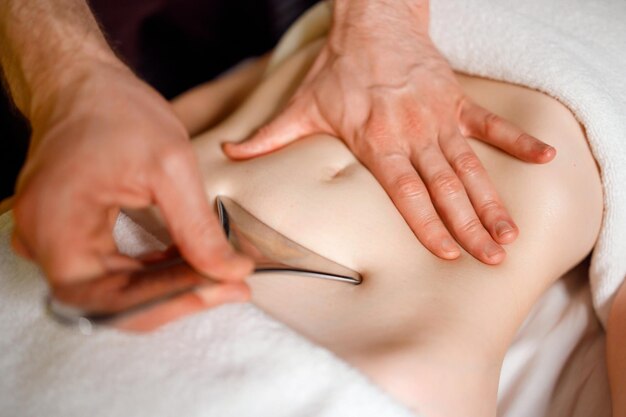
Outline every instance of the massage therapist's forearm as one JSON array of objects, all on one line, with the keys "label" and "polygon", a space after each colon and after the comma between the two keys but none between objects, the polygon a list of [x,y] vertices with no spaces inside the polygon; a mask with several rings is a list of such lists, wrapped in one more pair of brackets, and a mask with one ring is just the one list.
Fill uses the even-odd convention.
[{"label": "massage therapist's forearm", "polygon": [[100,66],[109,65],[125,68],[109,47],[97,23],[84,0],[3,0],[0,5],[0,60],[14,103],[25,116],[32,120],[45,102],[53,100],[59,91],[65,90],[86,77]]}]

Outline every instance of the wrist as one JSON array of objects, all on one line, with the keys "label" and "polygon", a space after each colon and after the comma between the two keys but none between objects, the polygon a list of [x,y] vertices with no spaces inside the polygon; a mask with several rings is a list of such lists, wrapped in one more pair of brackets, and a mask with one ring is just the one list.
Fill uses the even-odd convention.
[{"label": "wrist", "polygon": [[74,95],[75,91],[84,87],[89,80],[109,71],[126,72],[131,72],[112,52],[100,51],[82,51],[72,56],[68,55],[61,56],[54,62],[34,73],[28,81],[29,93],[27,99],[20,109],[31,122],[36,120],[48,108],[60,105]]},{"label": "wrist", "polygon": [[367,82],[398,85],[406,82],[406,78],[418,59],[422,64],[431,59],[434,50],[436,51],[428,33],[428,0],[335,0],[334,7],[333,25],[328,37],[326,48],[329,56],[339,61],[345,61],[347,68],[361,68],[358,73],[353,71],[355,78],[364,77]]},{"label": "wrist", "polygon": [[126,75],[134,76],[126,66],[114,56],[108,57],[85,56],[85,55],[68,61],[60,60],[56,66],[40,72],[31,82],[31,89],[26,108],[21,108],[22,111],[35,127],[58,117],[60,113],[66,113],[81,109],[81,99],[90,95],[98,96],[98,86],[103,87],[107,80]]},{"label": "wrist", "polygon": [[364,31],[380,33],[386,24],[393,24],[394,29],[405,29],[422,33],[428,33],[430,15],[429,10],[429,0],[331,0],[331,6],[333,10],[334,27],[346,28],[347,27],[360,28]]}]

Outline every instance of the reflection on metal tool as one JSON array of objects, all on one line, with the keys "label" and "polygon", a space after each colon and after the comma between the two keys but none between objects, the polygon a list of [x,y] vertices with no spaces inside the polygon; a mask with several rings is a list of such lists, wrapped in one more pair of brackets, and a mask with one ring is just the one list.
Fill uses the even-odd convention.
[{"label": "reflection on metal tool", "polygon": [[293,274],[318,278],[328,279],[357,284],[361,282],[360,274],[319,255],[291,240],[262,222],[232,200],[226,197],[217,197],[218,214],[222,225],[229,241],[237,250],[250,256],[255,262],[255,272],[260,273],[267,272]]},{"label": "reflection on metal tool", "polygon": [[[76,283],[53,287],[51,293],[46,300],[46,308],[49,314],[62,324],[77,326],[85,333],[89,333],[94,324],[107,324],[143,311],[195,290],[207,282],[207,278],[197,272],[176,252],[171,251],[170,255],[144,263],[144,267],[137,270],[114,273],[101,277]],[[360,274],[319,255],[289,239],[259,220],[230,198],[219,196],[217,200],[217,208],[220,221],[228,239],[235,249],[251,257],[255,263],[255,273],[274,273],[332,280],[355,284],[362,283]]]}]

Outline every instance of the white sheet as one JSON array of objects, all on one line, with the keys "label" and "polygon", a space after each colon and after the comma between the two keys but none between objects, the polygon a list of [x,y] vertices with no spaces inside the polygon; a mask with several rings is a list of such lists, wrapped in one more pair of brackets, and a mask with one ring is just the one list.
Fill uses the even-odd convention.
[{"label": "white sheet", "polygon": [[557,417],[611,417],[611,409],[605,359],[605,342],[604,333],[593,308],[586,266],[580,266],[552,285],[535,305],[507,353],[502,369],[498,397],[498,415],[504,417],[525,417],[534,416]]}]

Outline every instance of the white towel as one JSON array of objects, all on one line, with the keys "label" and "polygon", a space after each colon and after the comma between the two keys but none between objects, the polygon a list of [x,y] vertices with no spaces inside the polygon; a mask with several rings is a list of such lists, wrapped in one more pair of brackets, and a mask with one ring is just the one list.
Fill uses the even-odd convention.
[{"label": "white towel", "polygon": [[[408,417],[414,415],[395,402],[358,372],[326,350],[313,344],[250,304],[234,304],[217,308],[171,324],[153,333],[139,336],[108,330],[85,336],[56,324],[44,314],[42,303],[47,288],[36,267],[12,254],[9,241],[13,223],[9,213],[0,217],[0,414],[4,417],[71,417],[150,416],[157,417],[184,416],[255,417],[338,416],[372,417],[389,416]],[[122,215],[116,226],[115,234],[122,250],[131,255],[153,249],[160,249],[160,243]]]},{"label": "white towel", "polygon": [[[233,304],[208,311],[169,325],[152,334],[136,336],[108,330],[86,336],[58,325],[44,314],[42,303],[46,290],[45,281],[35,266],[17,257],[10,249],[11,215],[7,213],[0,218],[0,413],[4,417],[75,417],[87,415],[97,417],[185,416],[282,417],[370,416],[408,417],[412,414],[331,353],[311,343],[249,304]],[[545,416],[550,417],[610,417],[610,405],[604,358],[603,338],[592,316],[588,286],[577,284],[574,276],[555,283],[540,300],[519,333],[505,359],[499,387],[498,412],[499,417]],[[163,247],[156,239],[122,215],[114,228],[121,251],[134,255]]]}]

